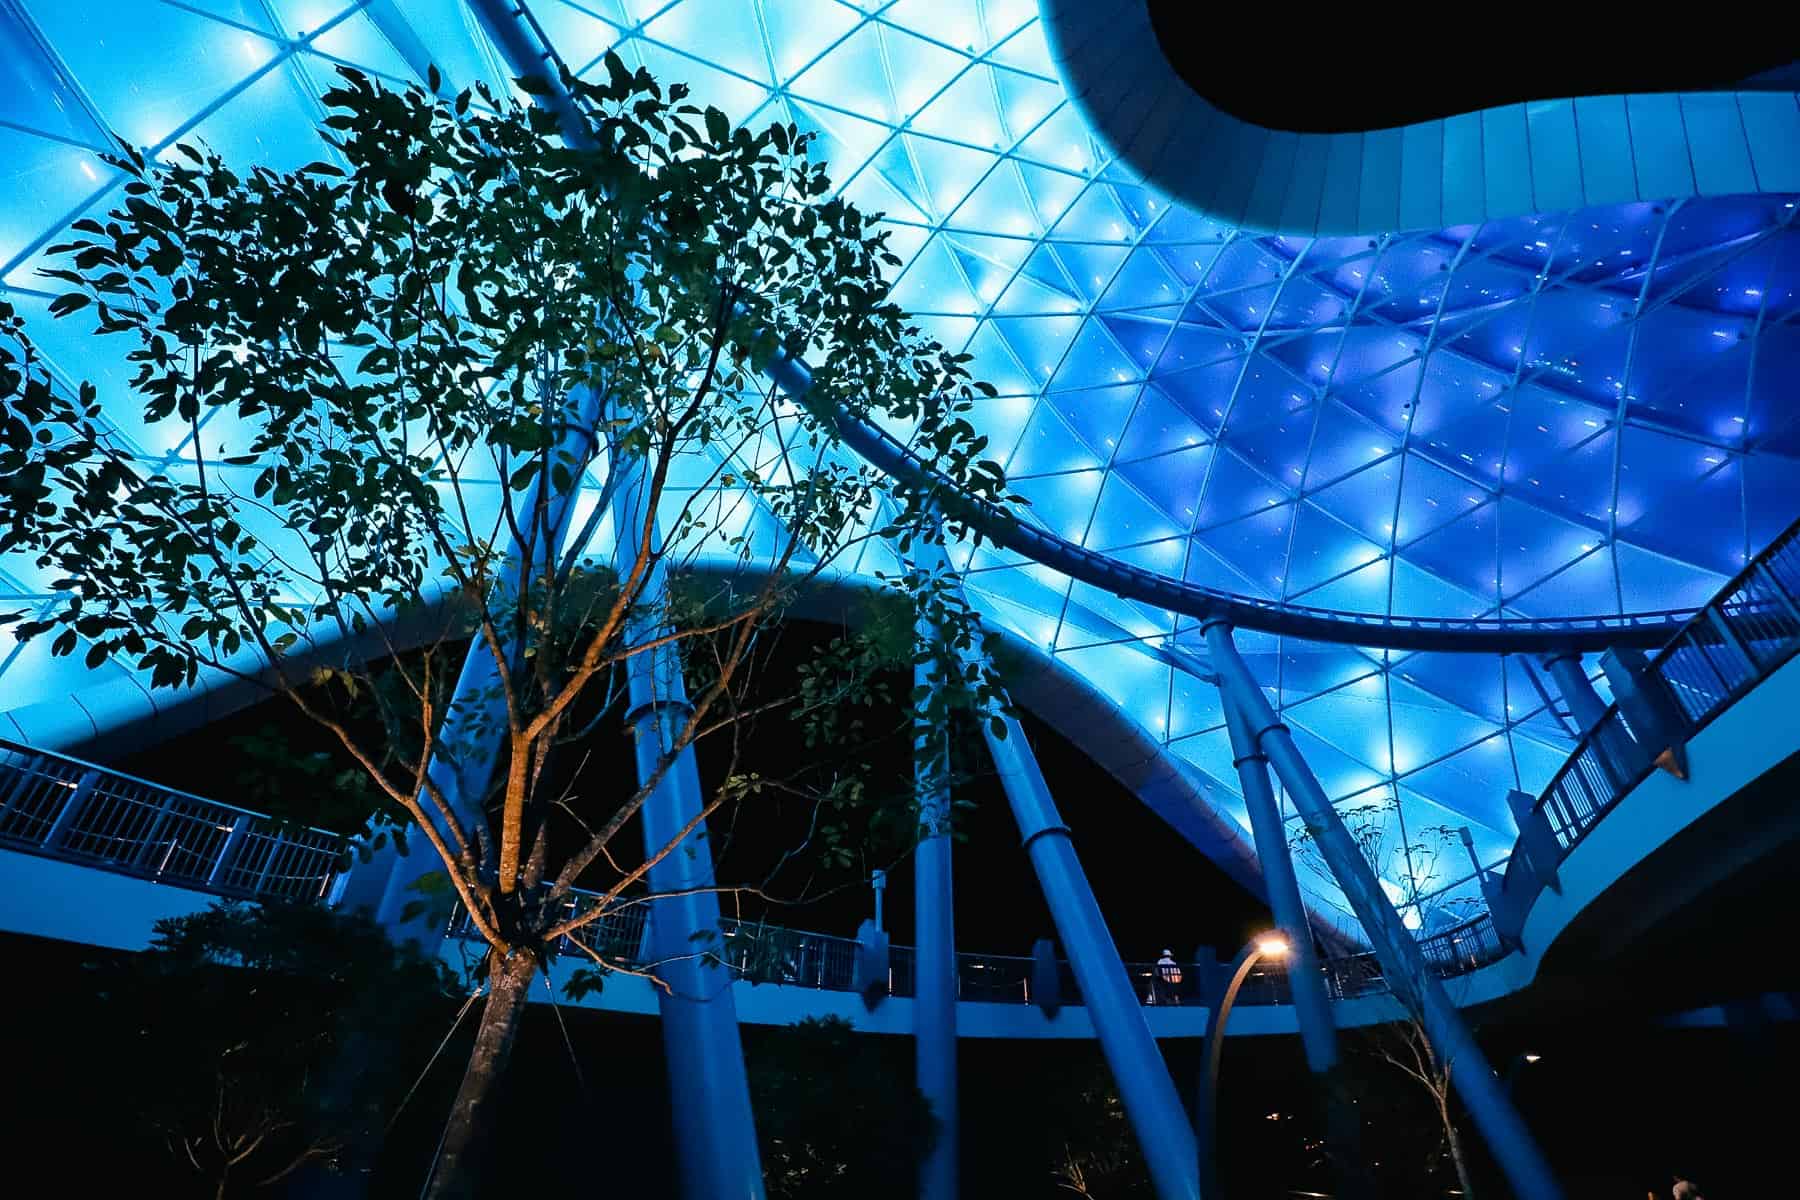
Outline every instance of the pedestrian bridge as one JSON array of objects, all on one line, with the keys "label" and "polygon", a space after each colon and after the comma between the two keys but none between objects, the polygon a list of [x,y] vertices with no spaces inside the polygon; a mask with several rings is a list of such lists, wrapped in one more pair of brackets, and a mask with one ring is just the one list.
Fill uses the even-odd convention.
[{"label": "pedestrian bridge", "polygon": [[[1607,956],[1726,882],[1800,844],[1800,691],[1800,541],[1790,529],[1651,658],[1608,661],[1621,702],[1605,710],[1540,796],[1512,798],[1521,833],[1506,867],[1480,880],[1487,911],[1418,942],[1460,1006],[1501,1005],[1530,990],[1580,984],[1584,972],[1604,971]],[[219,897],[331,903],[344,891],[336,838],[20,743],[0,740],[0,930],[128,950],[146,945],[156,920],[201,909]],[[767,925],[726,922],[716,952],[719,986],[733,988],[740,1021],[779,1024],[810,1016],[841,1015],[869,1032],[911,1032],[911,949],[892,947],[883,980],[864,988],[857,940]],[[961,1037],[1092,1037],[1094,1032],[1067,964],[966,952],[957,957]],[[599,992],[569,1003],[616,1012],[655,1013],[656,985],[640,970],[648,906],[635,903],[581,930],[586,950],[619,967]],[[1339,1026],[1391,1020],[1399,1012],[1372,954],[1339,954],[1321,962]],[[1205,1026],[1203,970],[1187,969],[1179,986],[1158,992],[1153,964],[1128,964],[1157,1037],[1200,1036]],[[1272,966],[1251,976],[1230,1031],[1237,1035],[1293,1033],[1297,1028],[1283,972]],[[551,973],[559,980],[592,957],[571,943]],[[460,961],[467,945],[452,921],[442,953]]]}]

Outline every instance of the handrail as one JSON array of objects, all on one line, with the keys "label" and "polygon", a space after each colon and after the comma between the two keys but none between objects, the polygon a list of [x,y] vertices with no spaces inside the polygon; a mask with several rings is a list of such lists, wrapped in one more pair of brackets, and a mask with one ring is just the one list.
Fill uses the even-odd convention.
[{"label": "handrail", "polygon": [[207,799],[68,756],[0,739],[0,846],[230,897],[299,901],[324,900],[336,878],[345,840],[330,832],[280,821],[245,809]]},{"label": "handrail", "polygon": [[[0,739],[0,844],[229,897],[324,900],[336,877],[344,839],[321,829],[299,827],[68,756]],[[1797,521],[1744,568],[1648,661],[1654,685],[1666,688],[1675,726],[1659,732],[1685,740],[1800,652],[1800,525]],[[1529,817],[1545,819],[1555,837],[1559,864],[1611,809],[1654,769],[1652,755],[1615,702],[1583,737],[1533,805]],[[859,943],[854,939],[726,919],[718,946],[704,951],[740,978],[832,990],[852,991]],[[1419,940],[1425,961],[1442,976],[1465,975],[1510,953],[1490,910]],[[965,998],[1031,1002],[1032,959],[967,953],[958,955],[959,990]],[[620,964],[643,965],[644,929],[652,906],[638,896],[571,936]],[[1372,953],[1323,958],[1329,995],[1348,999],[1388,991]],[[1198,1001],[1197,971],[1185,971],[1183,988],[1160,986],[1156,964],[1130,963],[1127,971],[1146,984],[1145,1003]],[[1286,1003],[1285,976],[1271,964],[1240,1003]],[[896,945],[890,952],[889,990],[894,995],[910,994],[911,948]],[[1503,893],[1533,887],[1516,853],[1506,865]],[[1064,1003],[1081,1003],[1072,975],[1062,964]],[[465,921],[452,921],[450,933],[472,936]],[[580,892],[569,901],[572,911],[592,899]],[[1486,892],[1492,869],[1480,873]]]},{"label": "handrail", "polygon": [[[1778,536],[1705,605],[1649,661],[1650,670],[1679,708],[1680,727],[1663,732],[1685,739],[1701,729],[1800,650],[1800,522]],[[1532,812],[1547,820],[1564,857],[1640,781],[1655,769],[1616,701],[1581,739],[1535,803]]]},{"label": "handrail", "polygon": [[[697,946],[697,951],[741,980],[839,992],[858,991],[856,963],[861,945],[857,939],[770,924],[724,918],[717,939]],[[958,999],[962,1001],[1033,1003],[1034,960],[1030,957],[961,952],[955,957]],[[648,956],[647,924],[654,903],[634,896],[609,913],[571,935],[616,967],[643,970],[656,966]],[[1463,974],[1500,959],[1506,953],[1485,913],[1419,941],[1424,957],[1442,977]],[[1383,994],[1389,990],[1373,952],[1321,958],[1328,996],[1344,999]],[[1204,1005],[1199,971],[1183,963],[1179,982],[1170,985],[1154,962],[1125,962],[1144,1005]],[[1276,1005],[1291,1003],[1284,965],[1266,962],[1239,999],[1239,1004]],[[914,947],[896,944],[889,949],[887,995],[903,998],[913,997]],[[1062,1005],[1080,1006],[1084,1003],[1067,960],[1058,960]],[[446,928],[449,936],[473,940],[479,936],[459,908]],[[571,912],[599,895],[578,888],[569,902]]]}]

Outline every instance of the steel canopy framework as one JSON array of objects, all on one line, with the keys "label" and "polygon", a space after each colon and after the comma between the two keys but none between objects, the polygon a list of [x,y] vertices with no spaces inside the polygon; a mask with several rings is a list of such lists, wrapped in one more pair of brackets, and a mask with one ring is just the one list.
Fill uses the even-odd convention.
[{"label": "steel canopy framework", "polygon": [[[532,10],[562,55],[583,74],[610,48],[747,121],[787,119],[815,132],[846,196],[886,213],[902,269],[895,297],[1001,389],[977,417],[1030,506],[1022,537],[1089,555],[1098,573],[1059,572],[1005,547],[964,548],[970,590],[989,618],[1054,654],[1206,778],[1228,815],[1247,831],[1219,698],[1169,647],[1199,638],[1169,589],[1132,591],[1115,566],[1267,610],[1309,606],[1373,617],[1362,646],[1245,634],[1239,644],[1334,801],[1383,804],[1410,828],[1468,823],[1487,861],[1512,847],[1507,790],[1538,791],[1572,743],[1522,658],[1391,650],[1395,614],[1468,622],[1681,610],[1700,602],[1800,509],[1791,388],[1800,364],[1800,248],[1791,196],[1748,196],[1640,203],[1441,230],[1339,239],[1257,237],[1176,206],[1101,151],[1058,81],[1030,0],[901,0],[857,6],[833,0],[537,0]],[[409,84],[421,49],[453,80],[505,86],[503,60],[458,0],[0,0],[0,135],[10,165],[0,179],[0,285],[29,316],[43,317],[42,250],[70,220],[113,201],[105,129],[157,151],[197,137],[242,160],[289,167],[320,157],[317,97],[340,62]],[[187,450],[145,429],[108,344],[40,319],[34,326],[62,377],[95,379],[120,430],[149,461],[178,472]],[[111,663],[99,675],[11,643],[0,645],[0,710],[37,702],[131,670]],[[29,563],[6,561],[0,584],[13,597],[46,598]],[[878,547],[858,566],[869,573],[890,565]]]}]

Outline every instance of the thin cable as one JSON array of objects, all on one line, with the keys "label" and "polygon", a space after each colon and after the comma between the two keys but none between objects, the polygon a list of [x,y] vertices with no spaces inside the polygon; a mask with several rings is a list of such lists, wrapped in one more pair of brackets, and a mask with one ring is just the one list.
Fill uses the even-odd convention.
[{"label": "thin cable", "polygon": [[384,1136],[391,1131],[395,1123],[446,1047],[477,997],[481,995],[485,989],[479,988],[471,992],[446,1034],[392,1115],[384,1129]]},{"label": "thin cable", "polygon": [[423,1200],[433,1181],[441,1156],[442,1147],[447,1137],[449,1123],[446,1122],[442,1130],[430,1164],[421,1184],[420,1197]]},{"label": "thin cable", "polygon": [[593,1099],[588,1087],[559,1005],[550,977],[550,966],[546,961],[543,977],[552,1010],[555,1014],[579,1087],[588,1106],[593,1108]]}]

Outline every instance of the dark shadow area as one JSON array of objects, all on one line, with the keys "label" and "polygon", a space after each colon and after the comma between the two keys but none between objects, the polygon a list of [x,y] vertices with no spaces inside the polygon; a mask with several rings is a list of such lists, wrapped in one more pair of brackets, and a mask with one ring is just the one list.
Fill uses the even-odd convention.
[{"label": "dark shadow area", "polygon": [[[1547,985],[1521,999],[1527,1006],[1576,1005],[1651,1015],[1680,1011],[1767,992],[1800,990],[1800,960],[1778,949],[1791,941],[1795,878],[1800,875],[1800,808],[1791,801],[1800,784],[1800,755],[1778,765],[1639,862],[1574,921],[1545,956],[1539,978]],[[1627,810],[1608,819],[1630,819]]]},{"label": "dark shadow area", "polygon": [[[1672,1171],[1689,1175],[1715,1200],[1781,1195],[1794,1071],[1800,1068],[1800,1026],[1753,1022],[1721,1030],[1671,1030],[1621,1015],[1563,1014],[1478,1029],[1497,1071],[1514,1076],[1515,1098],[1575,1198],[1667,1196]],[[0,1053],[8,1065],[0,1150],[13,1171],[49,1172],[71,1196],[199,1196],[194,1179],[125,1102],[124,1065],[107,1052],[119,1036],[158,1036],[138,1012],[96,1001],[91,985],[98,951],[11,936],[0,943],[13,980],[0,1001]],[[503,1196],[531,1187],[658,1198],[674,1197],[662,1041],[656,1020],[600,1012],[532,1006],[506,1087],[497,1157],[507,1172]],[[965,1196],[1068,1197],[1073,1166],[1095,1197],[1148,1197],[1148,1182],[1097,1044],[1089,1041],[967,1040],[960,1049]],[[1236,1200],[1284,1200],[1332,1191],[1318,1143],[1322,1129],[1296,1039],[1232,1038],[1221,1070],[1221,1166],[1226,1195]],[[1345,1031],[1342,1044],[1364,1115],[1364,1149],[1388,1197],[1451,1196],[1434,1115],[1422,1091],[1375,1060],[1373,1031]],[[370,1196],[406,1200],[416,1195],[467,1047],[466,1030],[451,1039],[393,1126]],[[866,1093],[870,1073],[899,1088],[912,1079],[912,1045],[907,1038],[863,1035],[871,1044],[853,1066],[861,1076],[823,1083]],[[1195,1088],[1201,1047],[1184,1039],[1163,1044],[1172,1077],[1186,1101]],[[1507,1194],[1465,1116],[1480,1195]],[[782,1031],[748,1026],[743,1035],[753,1074]],[[435,1045],[456,1014],[448,1007],[419,1016]],[[247,1188],[232,1195],[275,1196],[279,1191]]]},{"label": "dark shadow area", "polygon": [[1188,0],[1148,0],[1152,24],[1163,52],[1179,75],[1203,98],[1238,118],[1274,129],[1313,132],[1372,130],[1529,100],[1627,93],[1719,90],[1800,58],[1800,39],[1743,12],[1705,20],[1640,14],[1590,22],[1548,14],[1519,21],[1498,11],[1473,26],[1448,11],[1434,21],[1368,10],[1338,27],[1316,24],[1308,14],[1279,21],[1260,9],[1235,14]]}]

